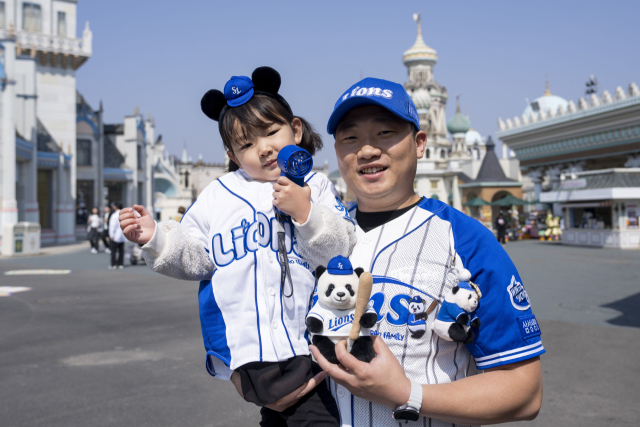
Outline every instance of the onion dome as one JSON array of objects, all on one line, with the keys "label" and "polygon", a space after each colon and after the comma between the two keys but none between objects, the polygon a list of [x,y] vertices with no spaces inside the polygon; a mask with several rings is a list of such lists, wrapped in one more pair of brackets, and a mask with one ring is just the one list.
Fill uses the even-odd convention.
[{"label": "onion dome", "polygon": [[423,39],[421,31],[421,21],[420,14],[414,14],[414,20],[417,21],[417,37],[413,46],[403,53],[403,63],[408,66],[410,63],[418,61],[431,63],[432,66],[437,62],[438,58],[436,51],[432,48],[426,45]]},{"label": "onion dome", "polygon": [[484,142],[479,132],[471,128],[466,134],[465,137],[465,142],[468,146],[472,146],[476,144],[480,145],[484,145]]},{"label": "onion dome", "polygon": [[561,97],[551,94],[549,87],[548,82],[546,82],[546,89],[544,93],[541,97],[537,98],[524,109],[523,115],[528,118],[535,112],[536,114],[540,111],[547,113],[550,110],[555,114],[559,106],[562,106],[563,110],[567,110],[568,105],[568,101]]},{"label": "onion dome", "polygon": [[431,105],[431,97],[429,93],[426,89],[422,88],[418,88],[411,93],[411,97],[414,103],[418,113],[427,113]]},{"label": "onion dome", "polygon": [[448,121],[447,125],[447,129],[451,135],[461,133],[466,134],[470,130],[471,126],[470,122],[460,111],[459,98],[457,102],[457,107],[456,114]]}]

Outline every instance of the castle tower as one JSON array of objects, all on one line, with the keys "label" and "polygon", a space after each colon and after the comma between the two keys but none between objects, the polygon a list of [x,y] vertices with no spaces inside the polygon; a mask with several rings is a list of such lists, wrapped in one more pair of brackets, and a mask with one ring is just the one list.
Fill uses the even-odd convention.
[{"label": "castle tower", "polygon": [[446,103],[448,95],[445,87],[438,84],[433,77],[433,68],[438,59],[436,51],[425,44],[421,31],[421,14],[414,14],[414,19],[417,23],[417,35],[415,43],[403,55],[403,62],[408,70],[408,78],[404,86],[414,102],[418,111],[421,129],[427,132],[428,138],[427,144],[435,147],[448,145],[445,112]]},{"label": "castle tower", "polygon": [[466,133],[470,130],[471,125],[467,117],[462,114],[460,110],[459,95],[457,97],[457,106],[456,113],[447,124],[447,129],[452,136],[451,157],[466,158],[470,158],[467,148],[466,139]]}]

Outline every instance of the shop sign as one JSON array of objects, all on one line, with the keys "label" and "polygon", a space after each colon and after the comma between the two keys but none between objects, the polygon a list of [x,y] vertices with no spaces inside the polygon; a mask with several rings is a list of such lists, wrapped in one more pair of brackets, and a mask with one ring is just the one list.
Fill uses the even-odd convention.
[{"label": "shop sign", "polygon": [[562,181],[561,184],[561,189],[565,190],[569,190],[585,188],[587,186],[587,182],[585,178],[581,178],[579,179],[575,179]]}]

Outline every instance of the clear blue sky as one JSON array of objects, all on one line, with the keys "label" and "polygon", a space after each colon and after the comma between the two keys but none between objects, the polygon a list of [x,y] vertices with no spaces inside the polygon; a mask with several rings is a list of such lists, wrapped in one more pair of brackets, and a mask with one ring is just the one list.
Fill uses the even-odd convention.
[{"label": "clear blue sky", "polygon": [[332,137],[326,133],[326,124],[337,96],[362,77],[378,77],[404,83],[407,72],[400,57],[415,41],[416,27],[411,14],[421,11],[424,41],[438,52],[439,60],[434,70],[435,79],[448,90],[447,119],[455,113],[455,94],[460,93],[463,112],[469,113],[472,126],[484,136],[495,133],[498,119],[522,114],[527,96],[531,100],[543,94],[546,74],[553,94],[575,101],[584,94],[584,84],[590,74],[596,74],[602,90],[613,92],[618,84],[626,90],[631,81],[640,84],[639,25],[640,1],[543,1],[529,2],[495,1],[400,2],[378,1],[267,2],[261,1],[172,1],[128,0],[78,1],[78,30],[89,20],[93,34],[93,57],[77,71],[77,88],[95,109],[103,100],[106,123],[120,122],[138,106],[155,117],[157,135],[161,133],[170,153],[180,155],[184,140],[194,161],[201,152],[207,162],[221,162],[224,153],[216,124],[200,112],[199,99],[210,88],[222,89],[230,75],[249,75],[257,66],[268,65],[277,69],[283,77],[281,92],[297,114],[309,120],[324,137],[325,149],[316,156],[317,164],[328,159],[333,170],[336,166]]}]

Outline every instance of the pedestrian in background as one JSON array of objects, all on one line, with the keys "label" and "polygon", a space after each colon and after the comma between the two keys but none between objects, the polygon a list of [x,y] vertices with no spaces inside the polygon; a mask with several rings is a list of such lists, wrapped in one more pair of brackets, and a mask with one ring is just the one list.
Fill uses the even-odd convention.
[{"label": "pedestrian in background", "polygon": [[91,246],[91,254],[97,254],[99,250],[99,245],[100,235],[102,231],[102,220],[99,215],[99,211],[97,207],[93,207],[91,215],[87,219],[88,232],[88,236]]},{"label": "pedestrian in background", "polygon": [[[109,234],[111,249],[111,262],[110,269],[123,269],[124,255],[124,244],[125,238],[120,226],[119,213],[122,208],[122,203],[113,203],[115,212],[113,212],[109,221]],[[116,264],[116,252],[118,252],[117,265]]]},{"label": "pedestrian in background", "polygon": [[111,253],[109,237],[109,222],[111,214],[111,209],[108,205],[104,207],[103,219],[102,217],[103,228],[101,234],[101,238],[105,246],[105,253],[109,254]]},{"label": "pedestrian in background", "polygon": [[497,238],[500,243],[504,244],[506,243],[505,239],[506,233],[506,221],[505,219],[502,211],[500,211],[499,215],[495,222],[495,226],[497,230]]},{"label": "pedestrian in background", "polygon": [[178,214],[173,218],[176,222],[180,222],[182,219],[183,215],[184,215],[186,210],[185,209],[182,205],[178,209]]}]

